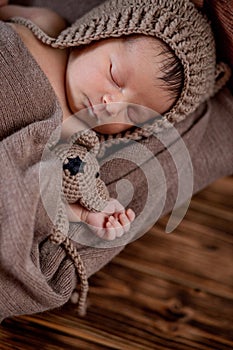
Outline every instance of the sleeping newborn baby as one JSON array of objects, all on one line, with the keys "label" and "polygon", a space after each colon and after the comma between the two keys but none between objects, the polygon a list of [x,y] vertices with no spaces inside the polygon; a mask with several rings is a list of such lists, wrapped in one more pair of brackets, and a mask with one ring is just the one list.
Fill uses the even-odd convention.
[{"label": "sleeping newborn baby", "polygon": [[[151,30],[143,28],[140,32],[137,27],[131,31],[126,28],[124,32],[117,28],[121,34],[128,30],[127,35],[110,35],[104,39],[100,35],[93,39],[78,45],[74,44],[61,46],[51,44],[59,34],[66,26],[66,22],[58,15],[49,9],[14,6],[4,6],[0,8],[0,19],[6,21],[14,17],[20,17],[31,20],[14,19],[13,23],[9,23],[20,36],[28,49],[44,72],[52,86],[60,103],[63,113],[63,120],[67,121],[71,115],[86,109],[95,122],[94,130],[105,135],[112,135],[129,130],[134,126],[145,124],[150,125],[150,130],[156,130],[156,126],[151,119],[151,113],[137,113],[136,105],[144,106],[162,116],[165,124],[167,120],[172,123],[183,119],[192,112],[206,99],[214,93],[215,86],[215,64],[214,43],[207,22],[202,22],[202,17],[188,0],[183,0],[179,5],[176,1],[166,4],[156,0],[151,11],[156,11],[156,6],[162,8],[157,22],[152,18],[158,14],[151,14],[151,23],[147,20],[144,24],[149,26]],[[71,222],[81,220],[87,223],[98,227],[96,233],[104,239],[113,239],[120,236],[127,231],[135,217],[134,213],[131,209],[125,210],[117,200],[112,200],[109,205],[102,213],[92,213],[78,203],[71,204],[68,209]],[[135,3],[140,7],[147,6],[148,2],[132,0],[132,11],[137,10]],[[85,120],[79,120],[79,124],[75,126],[75,131],[86,129]],[[166,24],[169,28],[163,27],[164,13],[169,17]],[[206,36],[207,45],[203,46],[202,31]],[[190,11],[189,23],[187,24],[186,12],[188,7]],[[70,130],[64,130],[64,137],[69,136]],[[146,16],[146,12],[142,7],[140,16]],[[188,41],[186,37],[188,32],[193,30],[193,35],[188,35]],[[185,18],[179,14],[179,6],[183,8],[181,12]],[[111,6],[106,5],[106,11],[111,11]],[[39,27],[48,36],[41,34]],[[158,25],[156,36],[154,26]],[[128,27],[132,26],[132,22],[127,22]],[[135,22],[140,17],[135,14]],[[187,26],[184,31],[183,25]]]},{"label": "sleeping newborn baby", "polygon": [[[150,108],[162,114],[173,105],[182,87],[182,66],[174,54],[160,41],[154,38],[141,35],[103,40],[80,49],[76,48],[69,50],[54,49],[41,43],[28,28],[15,23],[11,23],[47,76],[56,93],[63,110],[63,116],[65,120],[82,109],[88,108],[96,119],[99,125],[94,129],[103,134],[115,134],[147,121],[139,119],[131,104],[136,103]],[[96,228],[94,231],[104,239],[115,239],[129,230],[130,224],[135,219],[135,214],[131,209],[125,210],[117,200],[111,200],[103,212],[95,213],[89,211],[78,203],[70,204],[68,212],[71,221],[80,220]],[[32,8],[10,5],[0,8],[0,19],[5,20],[18,16],[30,19],[50,36],[56,36],[65,26],[64,20],[55,13],[50,10],[42,8]],[[130,108],[121,110],[116,103],[111,102],[127,102]],[[80,131],[86,126],[80,121],[79,125]]]}]

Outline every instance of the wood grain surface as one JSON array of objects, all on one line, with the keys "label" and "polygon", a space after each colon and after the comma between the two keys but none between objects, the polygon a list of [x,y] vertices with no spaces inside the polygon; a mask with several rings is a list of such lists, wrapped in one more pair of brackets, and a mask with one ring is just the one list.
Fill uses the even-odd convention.
[{"label": "wood grain surface", "polygon": [[33,316],[17,317],[5,320],[0,327],[0,350],[30,350],[41,349],[45,350],[72,349],[98,350],[113,349],[131,350],[160,349],[191,349],[210,350],[233,349],[233,218],[232,214],[233,202],[233,178],[229,177],[219,180],[193,197],[189,210],[179,227],[171,234],[164,233],[168,217],[163,218],[143,237],[127,246],[125,250],[103,269],[90,278],[90,290],[88,300],[88,312],[85,318],[78,318],[71,302],[60,309]]}]

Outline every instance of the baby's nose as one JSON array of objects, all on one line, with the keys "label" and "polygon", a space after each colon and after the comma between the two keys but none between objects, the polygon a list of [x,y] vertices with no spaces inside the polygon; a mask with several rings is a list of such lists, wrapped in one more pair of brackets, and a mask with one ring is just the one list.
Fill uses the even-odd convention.
[{"label": "baby's nose", "polygon": [[112,117],[119,113],[123,106],[121,104],[125,102],[123,96],[122,98],[122,94],[119,92],[115,92],[112,94],[107,93],[103,96],[102,103],[103,105],[104,103],[105,108]]},{"label": "baby's nose", "polygon": [[105,94],[102,99],[102,103],[104,104],[108,104],[114,101],[113,100],[113,99],[111,95],[109,94]]},{"label": "baby's nose", "polygon": [[103,104],[107,104],[115,102],[124,102],[125,96],[123,96],[121,90],[116,90],[115,88],[115,90],[105,93],[102,98],[102,102]]}]

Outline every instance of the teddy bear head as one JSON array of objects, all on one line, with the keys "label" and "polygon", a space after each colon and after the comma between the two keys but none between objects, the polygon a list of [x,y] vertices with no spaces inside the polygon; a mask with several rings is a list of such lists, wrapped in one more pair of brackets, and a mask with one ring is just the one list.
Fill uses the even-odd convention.
[{"label": "teddy bear head", "polygon": [[88,131],[78,133],[73,135],[69,143],[61,144],[55,150],[56,154],[62,162],[63,172],[62,186],[65,199],[70,203],[78,202],[90,211],[101,211],[106,205],[109,198],[109,194],[105,184],[100,178],[99,168],[99,164],[96,157],[99,147],[99,140],[95,132],[91,130],[86,130]]}]

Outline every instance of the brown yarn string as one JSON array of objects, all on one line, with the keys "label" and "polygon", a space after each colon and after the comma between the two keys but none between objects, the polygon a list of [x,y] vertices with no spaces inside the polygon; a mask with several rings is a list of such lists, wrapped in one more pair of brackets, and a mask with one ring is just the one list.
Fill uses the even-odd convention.
[{"label": "brown yarn string", "polygon": [[125,145],[131,141],[140,141],[143,137],[147,138],[150,136],[160,132],[164,130],[164,128],[172,127],[172,123],[166,122],[167,121],[164,122],[162,118],[162,120],[157,122],[157,127],[156,129],[155,124],[151,125],[147,124],[144,126],[140,128],[138,127],[134,130],[133,131],[130,129],[122,133],[119,133],[115,135],[103,135],[99,134],[100,146],[99,152],[98,153],[97,158],[101,158],[105,156],[106,151],[114,145],[125,144]]},{"label": "brown yarn string", "polygon": [[231,74],[231,70],[229,66],[223,62],[219,62],[216,67],[215,76],[216,83],[215,83],[213,95],[214,95],[227,83],[230,78]]},{"label": "brown yarn string", "polygon": [[72,260],[77,271],[78,276],[80,279],[80,292],[78,302],[77,311],[80,317],[81,316],[85,316],[86,312],[86,305],[87,295],[89,287],[88,285],[88,281],[85,268],[81,258],[78,252],[78,251],[72,242],[70,238],[69,238],[65,235],[58,229],[54,227],[54,230],[50,237],[51,242],[55,244],[58,244],[63,247],[66,253],[71,259]]},{"label": "brown yarn string", "polygon": [[142,137],[142,135],[133,135],[130,131],[128,134],[128,138],[126,133],[121,133],[114,135],[99,135],[100,141],[100,148],[98,153],[97,158],[102,158],[105,154],[107,150],[108,149],[114,145],[119,145],[120,143],[125,144],[131,141],[132,140],[137,141],[135,140],[140,140]]}]

